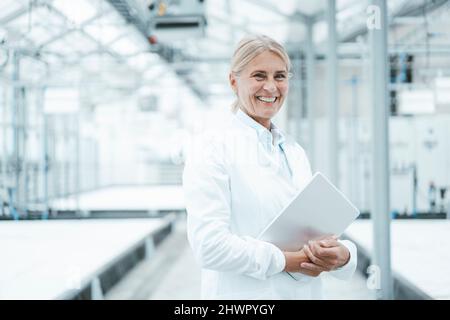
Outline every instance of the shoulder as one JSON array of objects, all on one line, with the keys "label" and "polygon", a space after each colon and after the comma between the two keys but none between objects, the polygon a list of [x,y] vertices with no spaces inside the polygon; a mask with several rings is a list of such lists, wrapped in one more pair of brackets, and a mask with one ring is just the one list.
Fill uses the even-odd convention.
[{"label": "shoulder", "polygon": [[208,163],[212,161],[216,162],[220,162],[223,157],[227,143],[228,137],[233,131],[233,120],[231,116],[226,116],[218,121],[215,119],[214,123],[209,123],[201,130],[190,134],[188,143],[186,145],[186,161],[194,163],[200,161],[202,162],[207,161]]},{"label": "shoulder", "polygon": [[214,124],[210,125],[201,132],[197,133],[196,137],[203,145],[217,148],[218,147],[224,147],[228,145],[234,145],[237,140],[240,141],[245,140],[244,137],[252,137],[253,130],[242,123],[232,112],[223,114],[223,117],[214,122]]}]

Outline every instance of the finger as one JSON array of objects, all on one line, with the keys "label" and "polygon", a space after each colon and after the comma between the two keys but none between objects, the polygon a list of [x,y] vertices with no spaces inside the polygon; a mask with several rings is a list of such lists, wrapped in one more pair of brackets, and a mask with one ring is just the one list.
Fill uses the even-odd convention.
[{"label": "finger", "polygon": [[313,277],[317,277],[322,272],[317,272],[309,270],[304,268],[300,268],[299,272],[306,275]]},{"label": "finger", "polygon": [[325,258],[332,258],[334,259],[336,255],[335,251],[336,247],[327,248],[323,247],[316,241],[309,241],[309,247],[311,250],[314,256],[323,260],[325,260]]},{"label": "finger", "polygon": [[335,266],[334,264],[334,260],[328,261],[329,260],[319,258],[313,255],[309,247],[307,246],[305,246],[304,251],[308,258],[309,258],[311,262],[322,267],[327,271],[328,271],[332,270]]},{"label": "finger", "polygon": [[305,275],[313,277],[317,277],[318,275],[318,274],[309,270],[301,268],[299,271],[301,273]]},{"label": "finger", "polygon": [[319,241],[319,243],[322,247],[329,248],[339,246],[339,242],[334,238],[329,238]]},{"label": "finger", "polygon": [[323,267],[328,267],[328,265],[326,262],[319,258],[313,255],[313,254],[310,249],[306,244],[303,249],[304,249],[304,251],[307,256],[311,261],[313,263],[317,265],[319,265]]},{"label": "finger", "polygon": [[328,259],[336,259],[337,257],[337,252],[339,248],[340,247],[333,247],[329,248],[321,247],[318,243],[314,241],[310,241],[309,243],[310,243],[309,247],[314,255],[316,257],[326,261]]},{"label": "finger", "polygon": [[305,269],[314,272],[322,272],[327,271],[326,269],[320,266],[316,265],[312,263],[303,263],[299,266],[303,269]]},{"label": "finger", "polygon": [[310,250],[314,256],[319,257],[319,253],[321,248],[317,241],[308,241],[308,246]]},{"label": "finger", "polygon": [[327,260],[333,260],[338,258],[338,255],[339,247],[334,247],[328,248],[320,247],[322,248],[315,250],[317,251],[317,255],[316,256],[321,259],[326,261]]}]

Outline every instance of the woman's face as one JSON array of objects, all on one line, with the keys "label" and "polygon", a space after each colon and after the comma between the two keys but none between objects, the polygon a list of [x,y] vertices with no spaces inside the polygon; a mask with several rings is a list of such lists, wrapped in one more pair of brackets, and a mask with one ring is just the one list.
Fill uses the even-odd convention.
[{"label": "woman's face", "polygon": [[239,75],[230,74],[230,82],[233,89],[237,94],[240,104],[251,117],[263,125],[270,124],[270,119],[275,116],[280,109],[288,92],[288,71],[285,62],[276,54],[269,51],[265,51],[253,59]]}]

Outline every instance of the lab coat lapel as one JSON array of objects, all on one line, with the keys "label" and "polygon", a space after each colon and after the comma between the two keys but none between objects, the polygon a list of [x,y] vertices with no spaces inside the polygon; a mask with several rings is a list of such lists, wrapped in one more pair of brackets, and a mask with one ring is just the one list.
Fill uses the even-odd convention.
[{"label": "lab coat lapel", "polygon": [[290,169],[292,174],[292,179],[293,183],[296,188],[300,188],[302,180],[300,176],[300,169],[298,161],[298,156],[293,147],[291,146],[287,143],[283,143],[282,147],[285,153],[288,163]]}]

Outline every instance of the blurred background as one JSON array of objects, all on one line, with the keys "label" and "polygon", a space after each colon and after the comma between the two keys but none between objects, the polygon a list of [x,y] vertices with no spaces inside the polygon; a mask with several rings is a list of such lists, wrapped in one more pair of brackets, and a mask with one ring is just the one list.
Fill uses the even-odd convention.
[{"label": "blurred background", "polygon": [[344,235],[359,245],[359,269],[350,283],[323,276],[331,299],[450,299],[450,242],[446,236],[450,229],[450,50],[450,1],[432,0],[363,1],[359,0],[257,0],[0,0],[0,299],[199,299],[199,269],[192,256],[185,236],[185,212],[181,181],[184,159],[192,135],[221,123],[228,114],[234,97],[228,83],[229,62],[236,43],[248,33],[263,33],[284,44],[293,62],[289,96],[274,122],[297,140],[306,150],[314,171],[324,171],[361,211],[361,216]]}]

